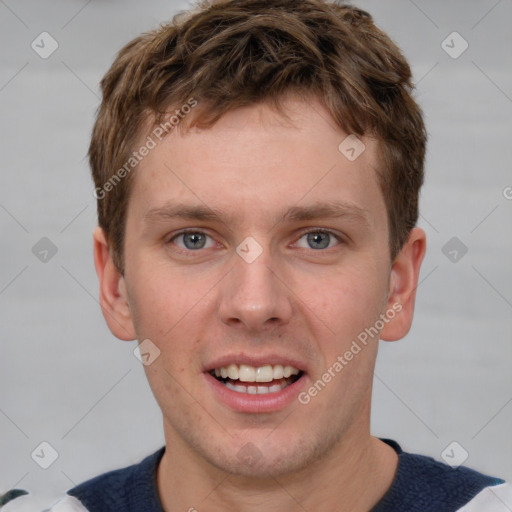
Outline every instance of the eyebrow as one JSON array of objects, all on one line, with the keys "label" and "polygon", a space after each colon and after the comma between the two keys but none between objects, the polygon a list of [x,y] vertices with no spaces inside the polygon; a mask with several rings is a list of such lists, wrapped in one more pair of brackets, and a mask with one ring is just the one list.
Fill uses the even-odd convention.
[{"label": "eyebrow", "polygon": [[180,203],[166,203],[165,205],[151,209],[144,216],[144,222],[149,223],[158,222],[176,218],[204,221],[214,221],[226,223],[232,221],[232,216],[223,211],[208,207],[204,205],[191,205]]},{"label": "eyebrow", "polygon": [[357,222],[369,226],[369,220],[367,211],[354,204],[343,202],[328,202],[326,203],[318,203],[308,206],[303,207],[295,206],[289,209],[282,217],[283,220],[296,221],[301,221],[314,220],[324,218],[346,218]]},{"label": "eyebrow", "polygon": [[[367,211],[354,204],[340,201],[332,202],[321,202],[306,206],[294,206],[278,215],[279,222],[284,221],[292,222],[303,221],[308,221],[325,218],[342,218],[362,224],[368,227],[370,223]],[[233,215],[221,210],[203,205],[196,205],[180,203],[167,203],[159,207],[153,208],[144,215],[144,222],[148,224],[162,222],[172,219],[178,218],[192,220],[218,222],[228,225],[233,223],[234,219]]]}]

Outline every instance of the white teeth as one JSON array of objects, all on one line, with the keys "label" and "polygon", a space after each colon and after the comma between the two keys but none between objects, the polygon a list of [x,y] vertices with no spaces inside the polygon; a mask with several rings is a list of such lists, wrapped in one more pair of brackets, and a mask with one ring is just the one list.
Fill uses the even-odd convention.
[{"label": "white teeth", "polygon": [[269,386],[256,386],[252,385],[248,386],[243,385],[235,384],[229,381],[227,381],[223,384],[229,389],[236,392],[250,394],[257,394],[259,395],[279,392],[290,384],[290,381],[283,381],[282,383]]},{"label": "white teeth", "polygon": [[267,365],[259,367],[253,367],[249,365],[242,364],[242,365],[231,364],[227,366],[219,368],[215,368],[214,373],[216,377],[227,378],[234,380],[238,380],[242,382],[272,382],[273,380],[286,379],[293,375],[297,375],[301,372],[296,368],[291,366],[275,365]]},{"label": "white teeth", "polygon": [[260,367],[257,369],[256,374],[256,382],[270,382],[274,379],[273,374],[273,369],[271,365],[265,365],[267,366]]},{"label": "white teeth", "polygon": [[283,378],[284,374],[284,369],[282,365],[277,365],[273,367],[273,375],[274,379],[279,379]]},{"label": "white teeth", "polygon": [[236,365],[232,364],[230,364],[227,369],[227,373],[229,378],[235,380],[237,380],[238,376],[238,369]]},{"label": "white teeth", "polygon": [[286,378],[287,378],[294,374],[294,368],[290,366],[285,366],[283,372],[283,377]]},{"label": "white teeth", "polygon": [[[291,366],[275,365],[267,365],[259,367],[253,367],[249,365],[243,365],[230,364],[227,366],[214,369],[213,373],[219,378],[228,379],[223,383],[227,388],[236,392],[257,395],[279,392],[292,383],[291,375],[299,375],[300,371],[296,368]],[[277,380],[282,382],[270,385],[244,385],[241,383],[268,383]]]},{"label": "white teeth", "polygon": [[257,394],[258,390],[257,386],[247,386],[247,392],[250,394]]},{"label": "white teeth", "polygon": [[238,369],[238,377],[234,377],[243,382],[255,382],[256,380],[256,375],[257,369],[251,366],[245,365],[240,365]]}]

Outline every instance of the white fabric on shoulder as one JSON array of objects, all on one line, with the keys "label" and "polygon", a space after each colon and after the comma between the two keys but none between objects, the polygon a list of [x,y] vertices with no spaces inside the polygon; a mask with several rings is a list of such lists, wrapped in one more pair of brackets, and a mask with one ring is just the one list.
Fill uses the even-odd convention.
[{"label": "white fabric on shoulder", "polygon": [[512,484],[508,483],[504,483],[494,486],[486,487],[468,503],[456,512],[510,512],[512,509]]},{"label": "white fabric on shoulder", "polygon": [[1,512],[88,512],[86,508],[82,505],[80,501],[73,497],[67,495],[61,499],[48,509],[49,508],[42,508],[48,506],[48,498],[35,494],[30,493],[30,494],[16,498],[9,502],[1,508]]},{"label": "white fabric on shoulder", "polygon": [[0,507],[2,512],[40,512],[42,506],[47,503],[47,501],[41,500],[36,496],[30,493],[25,495],[20,496],[10,501],[2,507]]},{"label": "white fabric on shoulder", "polygon": [[89,512],[84,506],[77,498],[70,496],[66,496],[60,500],[50,508],[42,512]]}]

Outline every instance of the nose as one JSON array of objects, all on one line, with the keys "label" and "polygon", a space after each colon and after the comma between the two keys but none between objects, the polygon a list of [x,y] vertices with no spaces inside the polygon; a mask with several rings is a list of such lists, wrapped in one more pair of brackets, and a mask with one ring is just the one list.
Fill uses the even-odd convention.
[{"label": "nose", "polygon": [[254,261],[250,262],[246,261],[236,253],[233,257],[235,262],[233,268],[222,282],[221,296],[219,306],[219,314],[222,322],[232,327],[243,328],[253,332],[264,332],[286,324],[290,321],[292,314],[291,292],[279,274],[269,255],[269,251],[265,249],[261,255]]}]

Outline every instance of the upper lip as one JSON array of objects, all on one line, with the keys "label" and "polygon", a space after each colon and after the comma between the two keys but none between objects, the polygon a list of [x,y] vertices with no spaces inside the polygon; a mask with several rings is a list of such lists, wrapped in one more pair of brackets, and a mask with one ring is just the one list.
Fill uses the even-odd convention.
[{"label": "upper lip", "polygon": [[291,366],[307,374],[307,368],[305,363],[293,358],[276,354],[261,355],[253,356],[246,354],[239,354],[227,355],[218,358],[205,366],[205,372],[209,372],[217,368],[226,367],[231,364],[235,364],[240,365],[244,364],[258,368],[267,365],[276,365]]}]

